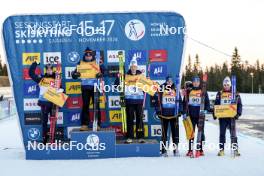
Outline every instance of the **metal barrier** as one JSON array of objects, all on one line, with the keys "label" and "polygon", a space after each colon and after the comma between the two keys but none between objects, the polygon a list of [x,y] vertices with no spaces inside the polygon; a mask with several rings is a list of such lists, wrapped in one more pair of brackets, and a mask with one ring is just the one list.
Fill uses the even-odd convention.
[{"label": "metal barrier", "polygon": [[16,115],[17,113],[14,100],[13,98],[6,98],[1,101],[0,102],[0,120],[4,119],[9,118],[12,116]]}]

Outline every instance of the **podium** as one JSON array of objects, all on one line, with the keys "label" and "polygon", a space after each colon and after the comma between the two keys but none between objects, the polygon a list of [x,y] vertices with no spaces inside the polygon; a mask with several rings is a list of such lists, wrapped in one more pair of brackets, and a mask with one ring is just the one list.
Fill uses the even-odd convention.
[{"label": "podium", "polygon": [[133,157],[156,157],[160,156],[160,146],[158,141],[154,140],[146,139],[146,143],[140,143],[136,140],[131,144],[125,144],[123,139],[117,139],[116,136],[115,131],[111,129],[106,129],[103,131],[99,131],[95,132],[91,131],[79,131],[79,129],[74,129],[71,133],[71,137],[70,141],[53,144],[43,145],[42,143],[38,143],[34,142],[27,146],[26,151],[26,159],[38,160],[71,159],[89,159],[110,158]]}]

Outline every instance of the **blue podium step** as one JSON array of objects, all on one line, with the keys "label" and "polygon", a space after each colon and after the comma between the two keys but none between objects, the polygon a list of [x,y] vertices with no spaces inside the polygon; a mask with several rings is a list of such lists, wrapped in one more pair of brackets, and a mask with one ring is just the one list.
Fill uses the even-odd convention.
[{"label": "blue podium step", "polygon": [[116,140],[116,135],[114,130],[105,129],[105,130],[95,132],[91,131],[87,131],[83,132],[76,129],[71,132],[71,139],[67,142],[63,142],[51,145],[46,145],[46,146],[41,143],[35,143],[36,146],[40,146],[40,148],[32,146],[26,148],[26,159],[34,159],[39,160],[43,159],[47,160],[58,159],[89,159],[110,158],[133,157],[156,157],[160,156],[159,142],[156,140],[148,140],[147,138],[145,143],[140,143],[136,140],[131,144],[125,144],[123,140]]}]

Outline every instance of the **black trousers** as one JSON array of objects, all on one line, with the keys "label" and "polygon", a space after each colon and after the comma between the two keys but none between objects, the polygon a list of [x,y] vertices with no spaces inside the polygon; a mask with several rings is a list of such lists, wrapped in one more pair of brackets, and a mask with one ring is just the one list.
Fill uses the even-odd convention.
[{"label": "black trousers", "polygon": [[[190,116],[193,127],[194,133],[197,125],[197,129],[198,128],[199,120],[199,116],[197,117]],[[205,140],[204,129],[204,125],[203,123],[202,135],[201,139],[201,143],[199,145],[198,143],[196,149],[203,150],[203,146],[202,144]],[[194,138],[193,138],[189,140],[189,150],[193,150],[193,148]]]},{"label": "black trousers", "polygon": [[143,117],[143,113],[142,108],[143,104],[127,104],[126,102],[126,106],[127,126],[127,138],[134,138],[134,120],[136,117],[136,137],[139,138],[143,138],[144,136],[144,128]]},{"label": "black trousers", "polygon": [[[93,107],[97,102],[97,105],[96,105],[98,109],[97,110],[99,109],[99,97],[98,96],[98,101],[94,103],[94,96],[95,94],[93,89],[83,89],[82,87],[82,98],[83,104],[81,114],[81,125],[87,125],[87,126],[89,125],[90,117],[90,109],[89,111],[90,100],[92,97]],[[99,110],[98,115],[98,125],[102,124],[101,123],[101,114]]]},{"label": "black trousers", "polygon": [[168,119],[161,118],[162,132],[162,141],[164,145],[162,145],[162,153],[165,153],[165,147],[163,147],[167,145],[166,144],[167,140],[169,143],[167,133],[168,131],[168,127],[170,123],[171,132],[172,136],[172,139],[173,143],[177,145],[178,147],[179,141],[179,120],[178,118]]},{"label": "black trousers", "polygon": [[224,145],[226,142],[226,129],[229,128],[230,130],[231,143],[232,147],[236,148],[236,150],[238,146],[236,132],[236,124],[235,119],[227,118],[223,119],[219,119],[220,134],[219,141],[219,146],[220,150],[224,150]]},{"label": "black trousers", "polygon": [[48,136],[48,129],[47,127],[48,123],[48,119],[50,115],[51,117],[52,113],[52,105],[41,105],[41,110],[42,126],[42,134],[43,140],[47,140]]}]

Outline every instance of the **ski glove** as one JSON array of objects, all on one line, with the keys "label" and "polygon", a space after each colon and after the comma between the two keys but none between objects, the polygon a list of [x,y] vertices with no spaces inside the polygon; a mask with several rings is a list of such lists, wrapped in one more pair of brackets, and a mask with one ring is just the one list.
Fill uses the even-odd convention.
[{"label": "ski glove", "polygon": [[73,71],[72,76],[73,79],[77,79],[81,76],[80,72],[74,72]]},{"label": "ski glove", "polygon": [[185,114],[182,115],[183,120],[185,120],[187,117],[187,115]]},{"label": "ski glove", "polygon": [[234,117],[236,121],[237,120],[239,119],[239,115],[238,114]]},{"label": "ski glove", "polygon": [[180,111],[177,115],[178,118],[182,116],[182,113]]},{"label": "ski glove", "polygon": [[159,111],[156,111],[156,115],[159,115],[157,116],[161,115],[161,111],[157,110]]},{"label": "ski glove", "polygon": [[206,116],[204,115],[208,112],[205,110],[200,110],[200,116]]},{"label": "ski glove", "polygon": [[125,103],[125,99],[122,99],[121,97],[120,101],[120,105],[121,107],[125,107],[126,106]]},{"label": "ski glove", "polygon": [[213,119],[216,120],[217,118],[214,113],[213,111],[213,115],[212,113],[213,117]]},{"label": "ski glove", "polygon": [[103,77],[102,73],[97,73],[96,76],[96,78],[102,78]]}]

